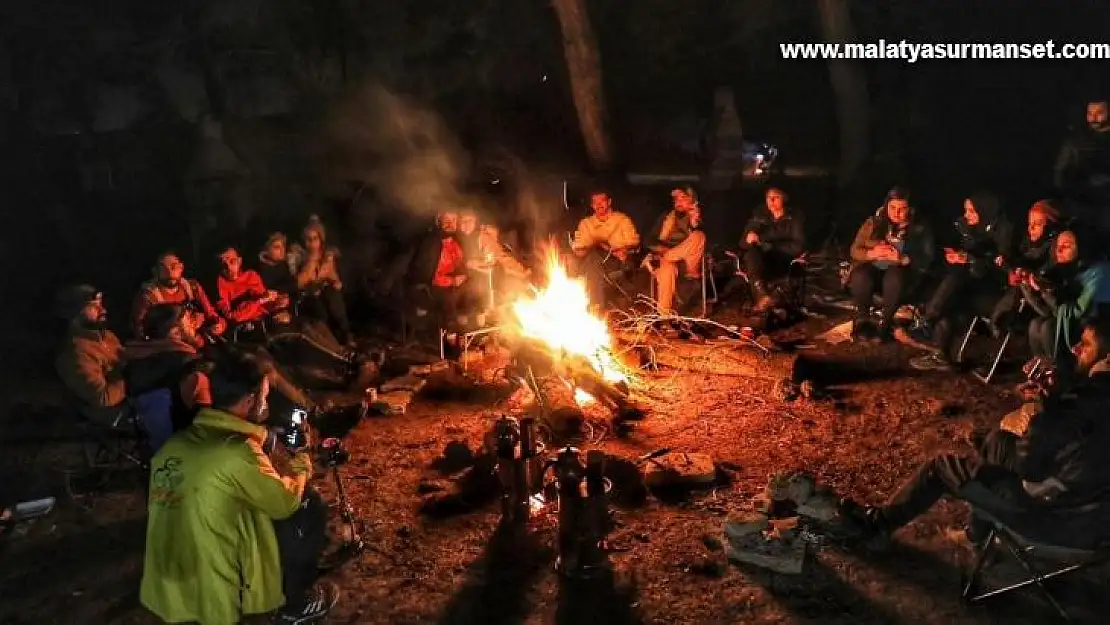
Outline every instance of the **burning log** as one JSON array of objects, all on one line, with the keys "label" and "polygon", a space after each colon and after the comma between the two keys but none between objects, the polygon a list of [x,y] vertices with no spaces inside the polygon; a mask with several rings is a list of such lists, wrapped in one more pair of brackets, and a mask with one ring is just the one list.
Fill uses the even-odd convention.
[{"label": "burning log", "polygon": [[518,368],[530,368],[533,374],[540,377],[555,376],[570,383],[617,413],[637,409],[631,399],[629,389],[625,383],[605,380],[590,364],[584,357],[568,354],[554,354],[542,341],[514,335],[511,340],[510,349]]}]

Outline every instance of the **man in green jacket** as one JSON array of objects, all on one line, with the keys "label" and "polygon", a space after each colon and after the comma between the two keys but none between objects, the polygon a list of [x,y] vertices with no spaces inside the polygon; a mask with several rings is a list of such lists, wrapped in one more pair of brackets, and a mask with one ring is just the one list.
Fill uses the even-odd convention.
[{"label": "man in green jacket", "polygon": [[213,406],[201,410],[189,427],[174,435],[156,454],[152,463],[145,563],[141,589],[141,603],[169,623],[195,622],[204,625],[231,625],[250,615],[265,614],[281,608],[276,623],[306,623],[320,621],[335,604],[338,592],[334,585],[321,586],[309,593],[324,538],[325,514],[317,496],[305,489],[312,472],[311,458],[302,451],[291,455],[275,448],[273,462],[266,451],[268,430],[261,424],[267,413],[268,380],[255,360],[237,351],[229,351],[217,360],[209,378]]}]

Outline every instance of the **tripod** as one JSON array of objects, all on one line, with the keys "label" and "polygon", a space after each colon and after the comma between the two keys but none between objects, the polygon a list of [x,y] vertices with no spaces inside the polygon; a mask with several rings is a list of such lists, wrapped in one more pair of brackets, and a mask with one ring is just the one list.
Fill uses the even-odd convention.
[{"label": "tripod", "polygon": [[324,440],[320,446],[321,464],[331,473],[336,489],[340,514],[347,530],[343,544],[339,551],[346,555],[357,555],[366,547],[358,528],[361,524],[350,501],[347,493],[345,481],[339,469],[348,462],[350,456],[349,452],[342,448],[339,439],[330,438]]}]

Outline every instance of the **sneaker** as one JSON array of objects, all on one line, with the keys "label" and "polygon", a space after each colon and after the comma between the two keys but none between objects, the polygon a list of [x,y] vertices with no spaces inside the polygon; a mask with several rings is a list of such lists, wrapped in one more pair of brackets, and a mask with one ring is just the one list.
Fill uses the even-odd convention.
[{"label": "sneaker", "polygon": [[860,318],[853,321],[851,332],[851,338],[853,342],[867,341],[873,336],[874,330],[874,326],[869,320]]},{"label": "sneaker", "polygon": [[339,589],[337,585],[331,582],[320,582],[309,592],[302,609],[297,612],[287,612],[283,609],[277,616],[274,622],[286,625],[298,625],[319,622],[325,618],[338,601],[339,595]]},{"label": "sneaker", "polygon": [[893,331],[889,324],[885,323],[879,323],[873,337],[873,341],[880,343],[889,343],[894,340]]},{"label": "sneaker", "polygon": [[909,364],[911,368],[920,371],[948,371],[952,370],[952,366],[941,354],[932,352],[909,359]]}]

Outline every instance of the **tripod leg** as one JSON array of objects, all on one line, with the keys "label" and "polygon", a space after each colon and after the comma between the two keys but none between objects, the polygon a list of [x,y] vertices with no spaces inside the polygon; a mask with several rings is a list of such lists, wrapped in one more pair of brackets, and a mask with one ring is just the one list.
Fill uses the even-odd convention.
[{"label": "tripod leg", "polygon": [[338,496],[341,517],[348,529],[348,533],[347,546],[355,551],[361,551],[364,546],[362,539],[358,531],[358,521],[355,516],[353,508],[350,503],[347,495],[346,488],[338,467],[333,467],[332,473]]}]

